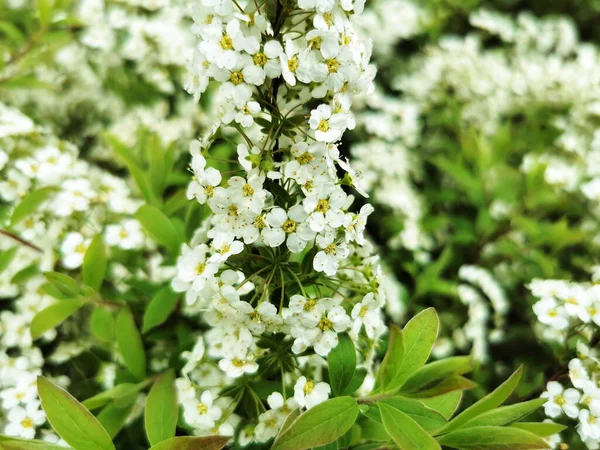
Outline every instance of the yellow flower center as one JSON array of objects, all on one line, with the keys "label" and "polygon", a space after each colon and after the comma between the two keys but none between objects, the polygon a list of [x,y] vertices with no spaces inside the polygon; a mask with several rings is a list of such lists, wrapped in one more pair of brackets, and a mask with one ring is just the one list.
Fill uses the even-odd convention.
[{"label": "yellow flower center", "polygon": [[34,427],[34,423],[32,419],[28,417],[25,417],[21,422],[21,426],[24,428],[32,428]]},{"label": "yellow flower center", "polygon": [[261,52],[257,52],[253,57],[253,61],[256,66],[262,67],[266,64],[268,60],[266,55]]},{"label": "yellow flower center", "polygon": [[289,71],[293,73],[297,70],[298,66],[298,60],[297,56],[292,57],[294,58],[289,59],[287,64],[288,66]]},{"label": "yellow flower center", "polygon": [[208,407],[203,403],[199,403],[197,406],[197,410],[200,415],[204,415],[207,414],[208,410]]},{"label": "yellow flower center", "polygon": [[336,253],[336,245],[333,243],[328,245],[322,250],[327,254],[331,254],[335,255]]},{"label": "yellow flower center", "polygon": [[316,207],[316,211],[324,214],[325,213],[328,211],[330,206],[328,200],[326,199],[323,199],[319,200]]},{"label": "yellow flower center", "polygon": [[220,45],[223,50],[232,50],[233,48],[233,42],[231,38],[226,34],[225,34],[220,41]]},{"label": "yellow flower center", "polygon": [[358,315],[360,318],[364,318],[368,311],[368,308],[366,306],[362,306],[358,314]]},{"label": "yellow flower center", "polygon": [[258,229],[262,229],[266,227],[266,224],[264,220],[263,216],[257,216],[253,223],[254,227]]},{"label": "yellow flower center", "polygon": [[330,13],[327,12],[323,14],[323,18],[326,24],[330,27],[333,25],[333,17],[331,13]]},{"label": "yellow flower center", "polygon": [[75,248],[75,252],[83,254],[86,252],[87,248],[87,247],[85,244],[81,243],[82,244],[78,244]]},{"label": "yellow flower center", "polygon": [[316,305],[317,302],[313,299],[308,299],[305,303],[303,309],[307,312],[312,311]]},{"label": "yellow flower center", "polygon": [[337,59],[335,58],[331,58],[333,59],[329,59],[327,63],[328,71],[331,73],[336,73],[338,70],[340,65]]},{"label": "yellow flower center", "polygon": [[317,129],[322,132],[327,132],[330,128],[330,126],[328,120],[322,118],[318,125]]},{"label": "yellow flower center", "polygon": [[311,380],[307,380],[303,390],[305,394],[310,394],[314,389],[314,384]]},{"label": "yellow flower center", "polygon": [[305,165],[314,160],[314,156],[308,152],[305,152],[296,158],[299,164],[304,165]]},{"label": "yellow flower center", "polygon": [[242,367],[245,365],[245,361],[242,360],[238,358],[234,358],[232,361],[232,364],[236,367]]},{"label": "yellow flower center", "polygon": [[238,209],[235,205],[231,205],[229,208],[229,215],[236,217],[239,215]]},{"label": "yellow flower center", "polygon": [[292,233],[296,231],[297,227],[297,225],[295,221],[288,219],[282,226],[283,231],[286,233]]},{"label": "yellow flower center", "polygon": [[239,84],[243,83],[244,79],[242,72],[238,71],[231,73],[231,79],[230,77],[231,82],[235,85],[239,85]]},{"label": "yellow flower center", "polygon": [[243,195],[247,197],[252,196],[254,193],[255,192],[253,188],[249,184],[245,184],[242,188]]},{"label": "yellow flower center", "polygon": [[204,272],[206,268],[206,264],[202,263],[199,263],[195,268],[195,272],[199,275],[203,273]]},{"label": "yellow flower center", "polygon": [[323,331],[327,331],[332,329],[333,328],[333,324],[329,319],[323,318],[319,323],[317,327]]}]

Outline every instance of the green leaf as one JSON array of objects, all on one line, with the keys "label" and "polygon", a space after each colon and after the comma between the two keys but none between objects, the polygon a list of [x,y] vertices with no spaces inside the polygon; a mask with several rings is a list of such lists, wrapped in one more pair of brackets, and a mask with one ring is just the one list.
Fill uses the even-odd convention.
[{"label": "green leaf", "polygon": [[53,11],[53,0],[36,0],[36,3],[39,20],[42,27],[45,27],[49,25],[52,19]]},{"label": "green leaf", "polygon": [[404,358],[400,368],[393,379],[387,384],[383,386],[383,391],[394,391],[399,389],[417,370],[423,366],[428,359],[435,341],[436,341],[439,328],[439,320],[436,311],[432,308],[428,308],[414,317],[407,323],[402,332],[404,348]]},{"label": "green leaf", "polygon": [[346,332],[338,335],[339,341],[336,347],[328,354],[329,377],[332,390],[335,396],[341,395],[351,382],[356,370],[356,351],[353,342]]},{"label": "green leaf", "polygon": [[447,433],[456,429],[460,428],[469,421],[485,412],[495,408],[502,404],[514,390],[518,384],[522,373],[522,365],[508,379],[492,392],[481,399],[451,420],[444,428],[439,431],[439,434]]},{"label": "green leaf", "polygon": [[[21,284],[23,283],[32,277],[40,273],[40,269],[38,263],[33,264],[28,266],[20,270],[11,278],[10,283],[13,284]],[[2,257],[0,254],[0,273],[2,270]]]},{"label": "green leaf", "polygon": [[427,364],[419,369],[406,381],[402,387],[401,392],[413,392],[419,389],[431,387],[433,383],[439,382],[445,378],[452,375],[461,375],[468,372],[472,369],[471,356],[458,356],[444,359]]},{"label": "green leaf", "polygon": [[120,405],[115,402],[111,403],[101,410],[97,417],[98,420],[109,434],[111,438],[114,438],[121,430],[125,424],[135,405],[136,397],[131,397],[125,405]]},{"label": "green leaf", "polygon": [[439,412],[445,418],[449,420],[456,411],[461,401],[463,392],[459,390],[455,390],[438,396],[418,399],[426,406]]},{"label": "green leaf", "polygon": [[56,187],[45,187],[31,192],[23,198],[15,208],[12,214],[10,225],[13,227],[27,217],[34,213],[37,209],[52,193],[56,191]]},{"label": "green leaf", "polygon": [[106,391],[102,392],[83,401],[82,404],[87,408],[91,410],[98,408],[114,401],[120,406],[122,406],[128,402],[126,401],[118,401],[132,396],[149,384],[149,381],[145,381],[140,383],[122,383]]},{"label": "green leaf", "polygon": [[61,446],[51,444],[45,441],[24,439],[18,439],[18,438],[0,435],[0,449],[5,450],[64,450],[65,448]]},{"label": "green leaf", "polygon": [[427,433],[424,429],[420,427],[416,421],[403,412],[385,403],[379,403],[382,421],[387,432],[393,440],[400,450],[440,450],[440,447],[436,440]]},{"label": "green leaf", "polygon": [[134,215],[148,233],[159,243],[165,246],[171,253],[175,254],[178,252],[181,241],[176,229],[167,216],[154,206],[148,205],[142,205]]},{"label": "green leaf", "polygon": [[150,450],[220,450],[225,446],[231,437],[223,436],[207,436],[205,437],[176,437],[169,439],[151,447]]},{"label": "green leaf", "polygon": [[67,275],[57,272],[46,272],[44,275],[49,282],[66,298],[74,298],[78,296],[79,292],[78,286],[76,281],[71,277]]},{"label": "green leaf", "polygon": [[515,423],[509,426],[515,428],[521,429],[532,433],[540,437],[548,437],[555,434],[559,433],[565,430],[567,426],[560,424],[548,422],[538,423]]},{"label": "green leaf", "polygon": [[468,427],[485,426],[500,426],[510,424],[519,420],[525,417],[543,405],[548,400],[541,398],[529,401],[501,407],[490,410],[472,419],[463,425],[464,428]]},{"label": "green leaf", "polygon": [[547,442],[543,439],[530,432],[516,428],[507,427],[481,426],[457,430],[438,438],[439,442],[445,446],[457,449],[482,450],[512,450],[535,449],[545,449],[550,448]]},{"label": "green leaf", "polygon": [[100,306],[96,306],[91,317],[91,332],[102,341],[109,342],[114,339],[115,325],[115,320],[111,312],[107,308]]},{"label": "green leaf", "polygon": [[453,375],[448,377],[436,385],[428,389],[419,391],[413,394],[411,393],[403,393],[403,395],[410,397],[415,397],[421,399],[435,397],[451,392],[469,390],[475,388],[477,384],[459,375]]},{"label": "green leaf", "polygon": [[177,400],[177,392],[175,386],[175,375],[172,368],[160,376],[154,384],[149,393],[145,409],[145,427],[147,436],[151,446],[175,436],[175,433],[179,410]]},{"label": "green leaf", "polygon": [[101,234],[97,234],[91,242],[85,254],[82,267],[82,275],[84,283],[98,292],[105,276],[107,265],[107,261],[106,248]]},{"label": "green leaf", "polygon": [[76,449],[97,450],[115,450],[112,440],[106,431],[98,421],[87,409],[65,390],[55,385],[43,376],[38,376],[37,381],[38,390],[42,405],[50,423],[56,432],[71,446]]},{"label": "green leaf", "polygon": [[402,330],[393,324],[390,327],[390,334],[388,342],[388,348],[383,360],[377,373],[374,392],[379,390],[383,386],[388,385],[393,379],[399,371],[404,358],[404,348]]},{"label": "green leaf", "polygon": [[141,337],[134,320],[133,316],[128,308],[122,308],[117,316],[116,323],[116,339],[118,347],[122,355],[125,364],[131,373],[139,379],[143,379],[146,374],[146,360],[143,343]]},{"label": "green leaf", "polygon": [[104,136],[115,152],[123,161],[147,203],[152,204],[158,204],[158,200],[155,195],[151,183],[146,174],[139,165],[133,152],[122,142],[117,138],[107,133]]},{"label": "green leaf", "polygon": [[21,45],[25,43],[26,39],[20,29],[12,23],[8,21],[0,21],[0,31],[10,39],[14,44]]},{"label": "green leaf", "polygon": [[166,286],[155,294],[151,301],[146,308],[143,320],[142,332],[145,333],[155,327],[160,325],[166,321],[169,316],[174,310],[178,303],[179,295],[171,290],[170,286]]},{"label": "green leaf", "polygon": [[437,411],[428,407],[423,403],[417,400],[401,397],[395,397],[380,401],[380,404],[384,403],[401,411],[408,415],[426,431],[438,429],[446,424],[446,419]]},{"label": "green leaf", "polygon": [[0,273],[4,271],[5,269],[9,267],[10,264],[16,255],[18,251],[19,247],[14,247],[0,253]]},{"label": "green leaf", "polygon": [[355,371],[352,379],[348,385],[340,395],[350,395],[357,391],[362,385],[365,379],[367,374],[367,370],[363,368],[360,368]]},{"label": "green leaf", "polygon": [[59,325],[83,306],[84,302],[80,300],[61,300],[36,314],[31,323],[30,328],[30,332],[33,339],[37,339],[43,335],[43,334]]},{"label": "green leaf", "polygon": [[334,441],[343,435],[355,423],[359,410],[355,399],[350,397],[338,397],[319,404],[299,416],[288,428],[280,432],[272,446],[272,450],[301,450],[324,445]]}]

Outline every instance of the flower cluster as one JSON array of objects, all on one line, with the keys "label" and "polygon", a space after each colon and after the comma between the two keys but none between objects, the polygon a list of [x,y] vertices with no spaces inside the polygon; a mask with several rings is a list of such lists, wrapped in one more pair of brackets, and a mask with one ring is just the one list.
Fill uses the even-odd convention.
[{"label": "flower cluster", "polygon": [[[337,144],[344,131],[355,126],[350,104],[353,95],[370,92],[374,69],[369,65],[370,47],[349,22],[349,15],[361,13],[361,1],[299,2],[297,6],[278,1],[276,11],[255,3],[241,4],[228,0],[217,3],[202,1],[195,5],[193,30],[200,38],[190,69],[195,81],[187,89],[198,98],[212,81],[217,82],[216,95],[220,100],[219,125],[201,142],[191,143],[193,180],[188,189],[188,198],[209,206],[211,214],[179,257],[173,289],[186,293],[186,313],[192,317],[201,312],[202,321],[210,327],[200,339],[178,383],[186,420],[195,433],[231,432],[239,419],[239,379],[260,373],[280,382],[282,391],[269,394],[267,411],[260,401],[255,412],[244,418],[243,436],[246,441],[264,442],[274,437],[289,412],[296,407],[311,407],[329,398],[330,386],[319,378],[325,358],[338,343],[338,334],[345,332],[351,336],[372,379],[371,362],[376,339],[384,330],[380,310],[385,298],[378,261],[364,235],[367,217],[374,210],[367,203],[357,211],[351,208],[354,199],[344,185],[364,195],[358,175],[341,155]],[[218,170],[219,159],[212,156],[210,146],[219,129],[229,126],[238,129],[237,160],[227,162],[232,170]],[[215,359],[221,372],[216,384],[224,389],[207,388],[205,371]],[[294,384],[294,397],[286,398],[288,383]]]},{"label": "flower cluster", "polygon": [[[108,245],[116,252],[128,251],[149,252],[155,247],[146,237],[140,224],[133,216],[141,203],[124,180],[78,158],[77,150],[73,145],[49,135],[29,118],[16,109],[0,103],[0,148],[0,197],[3,207],[0,222],[0,253],[3,263],[0,273],[0,297],[13,300],[9,308],[0,313],[0,404],[7,422],[2,426],[4,434],[32,439],[46,421],[37,396],[36,376],[47,372],[49,366],[60,366],[88,349],[90,341],[80,336],[71,341],[68,333],[59,340],[55,329],[48,330],[39,341],[34,341],[30,332],[31,322],[38,312],[59,302],[47,289],[48,283],[42,272],[58,269],[68,271],[79,269],[93,236],[101,234]],[[146,274],[115,259],[110,268],[115,287],[122,289],[127,278],[162,280],[173,276],[167,267]],[[21,209],[28,200],[34,209],[15,220],[16,205]],[[40,349],[55,340],[59,343],[46,359]],[[58,437],[42,427],[42,438],[57,443]],[[65,387],[71,382],[68,376],[60,376],[55,379]],[[150,257],[156,267],[160,264],[161,255],[155,254]]]}]

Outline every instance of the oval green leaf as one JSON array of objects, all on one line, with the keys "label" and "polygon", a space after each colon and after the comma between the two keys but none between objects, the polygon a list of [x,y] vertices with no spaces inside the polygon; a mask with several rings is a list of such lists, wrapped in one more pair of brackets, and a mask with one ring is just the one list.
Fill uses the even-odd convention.
[{"label": "oval green leaf", "polygon": [[0,435],[0,449],[5,450],[63,450],[66,448],[61,446],[51,444],[45,441],[24,439]]},{"label": "oval green leaf", "polygon": [[45,187],[30,193],[22,199],[20,203],[15,208],[11,217],[11,227],[13,227],[28,216],[35,212],[38,207],[54,192],[56,191],[56,187]]},{"label": "oval green leaf", "polygon": [[99,290],[106,274],[107,260],[106,248],[101,234],[97,234],[91,242],[85,254],[82,267],[82,275],[84,283],[93,289],[97,291]]},{"label": "oval green leaf", "polygon": [[384,403],[380,403],[379,406],[383,425],[389,435],[400,450],[440,450],[441,448],[435,439],[431,436],[413,419],[403,412],[396,408]]},{"label": "oval green leaf", "polygon": [[404,356],[402,364],[391,381],[387,384],[382,386],[384,391],[395,391],[402,387],[407,380],[420,368],[425,364],[429,357],[439,331],[439,320],[436,312],[434,308],[428,308],[414,317],[407,323],[402,332],[404,348]]},{"label": "oval green leaf", "polygon": [[84,303],[80,300],[61,300],[39,312],[33,319],[30,326],[30,332],[33,339],[37,339],[45,333],[59,325],[83,306]]},{"label": "oval green leaf", "polygon": [[122,308],[117,316],[116,323],[116,341],[124,361],[129,371],[139,379],[143,379],[146,374],[146,360],[143,343],[141,337],[134,320],[133,316],[128,308]]},{"label": "oval green leaf", "polygon": [[91,332],[102,341],[109,342],[113,340],[115,327],[115,320],[111,312],[106,308],[98,305],[94,310],[91,317]]},{"label": "oval green leaf", "polygon": [[97,450],[115,450],[110,436],[94,416],[87,409],[65,390],[55,385],[43,376],[38,376],[37,383],[38,390],[42,405],[50,423],[56,432],[71,446],[76,449]]},{"label": "oval green leaf", "polygon": [[469,421],[482,414],[497,407],[503,403],[515,389],[519,382],[522,372],[522,365],[508,379],[492,392],[481,399],[451,420],[446,426],[439,431],[439,434],[446,433],[457,429],[461,427]]},{"label": "oval green leaf", "polygon": [[172,253],[177,253],[181,244],[179,236],[176,229],[167,216],[156,207],[149,205],[142,205],[134,215],[148,233],[159,243],[165,246]]},{"label": "oval green leaf", "polygon": [[279,434],[272,446],[272,450],[301,450],[324,445],[334,441],[346,433],[355,422],[359,412],[359,408],[354,398],[345,396],[332,399],[315,406],[298,417],[289,427]]},{"label": "oval green leaf", "polygon": [[173,370],[168,370],[157,379],[149,393],[145,409],[145,427],[147,436],[151,445],[155,445],[170,438],[175,436],[177,422],[179,410],[177,400],[177,394],[175,386],[175,375]]},{"label": "oval green leaf", "polygon": [[329,374],[330,384],[334,395],[341,395],[352,380],[356,369],[356,351],[352,340],[347,333],[338,334],[339,338],[337,346],[329,353],[328,358]]},{"label": "oval green leaf", "polygon": [[61,298],[74,298],[78,296],[79,292],[78,286],[76,281],[71,277],[62,273],[56,272],[46,272],[44,275],[51,285],[57,290],[58,290],[63,297]]},{"label": "oval green leaf", "polygon": [[450,433],[439,438],[439,442],[445,446],[457,449],[468,449],[477,450],[481,449],[492,450],[506,450],[545,449],[550,448],[547,442],[542,438],[530,432],[518,428],[508,427],[481,426],[457,430]]},{"label": "oval green leaf", "polygon": [[169,439],[151,447],[150,450],[219,450],[223,448],[231,438],[227,436],[207,436],[205,437],[176,437]]},{"label": "oval green leaf", "polygon": [[143,321],[142,332],[145,333],[149,331],[153,328],[160,325],[166,321],[169,316],[174,310],[178,303],[179,295],[171,290],[170,286],[166,286],[156,293],[147,307],[144,316]]}]

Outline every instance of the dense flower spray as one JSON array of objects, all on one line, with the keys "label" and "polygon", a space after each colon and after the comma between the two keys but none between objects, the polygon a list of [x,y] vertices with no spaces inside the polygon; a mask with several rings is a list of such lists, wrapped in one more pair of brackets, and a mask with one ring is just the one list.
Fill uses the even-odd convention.
[{"label": "dense flower spray", "polygon": [[[338,344],[338,333],[348,332],[360,353],[361,365],[371,375],[375,340],[384,330],[379,310],[384,302],[377,259],[363,233],[372,207],[366,204],[357,211],[352,209],[353,197],[344,186],[363,194],[357,175],[336,147],[345,130],[356,124],[350,108],[353,95],[371,92],[374,69],[369,63],[371,45],[354,30],[348,16],[362,12],[362,1],[240,2],[226,0],[218,2],[202,1],[195,6],[193,16],[199,41],[190,69],[194,77],[187,89],[198,98],[215,81],[220,121],[203,141],[191,143],[193,179],[187,197],[210,207],[211,215],[179,258],[173,288],[186,293],[187,314],[201,314],[209,328],[188,358],[188,365],[178,383],[186,421],[198,434],[231,434],[239,419],[239,402],[245,396],[244,385],[253,382],[257,375],[275,385],[268,397],[269,410],[257,401],[255,410],[246,407],[242,440],[263,442],[274,436],[293,407],[309,408],[327,399],[331,388],[320,378],[326,355]],[[212,166],[211,144],[225,127],[234,127],[240,136],[237,145],[238,161],[231,162],[231,171],[220,171]],[[370,375],[364,384],[373,384]]]}]

